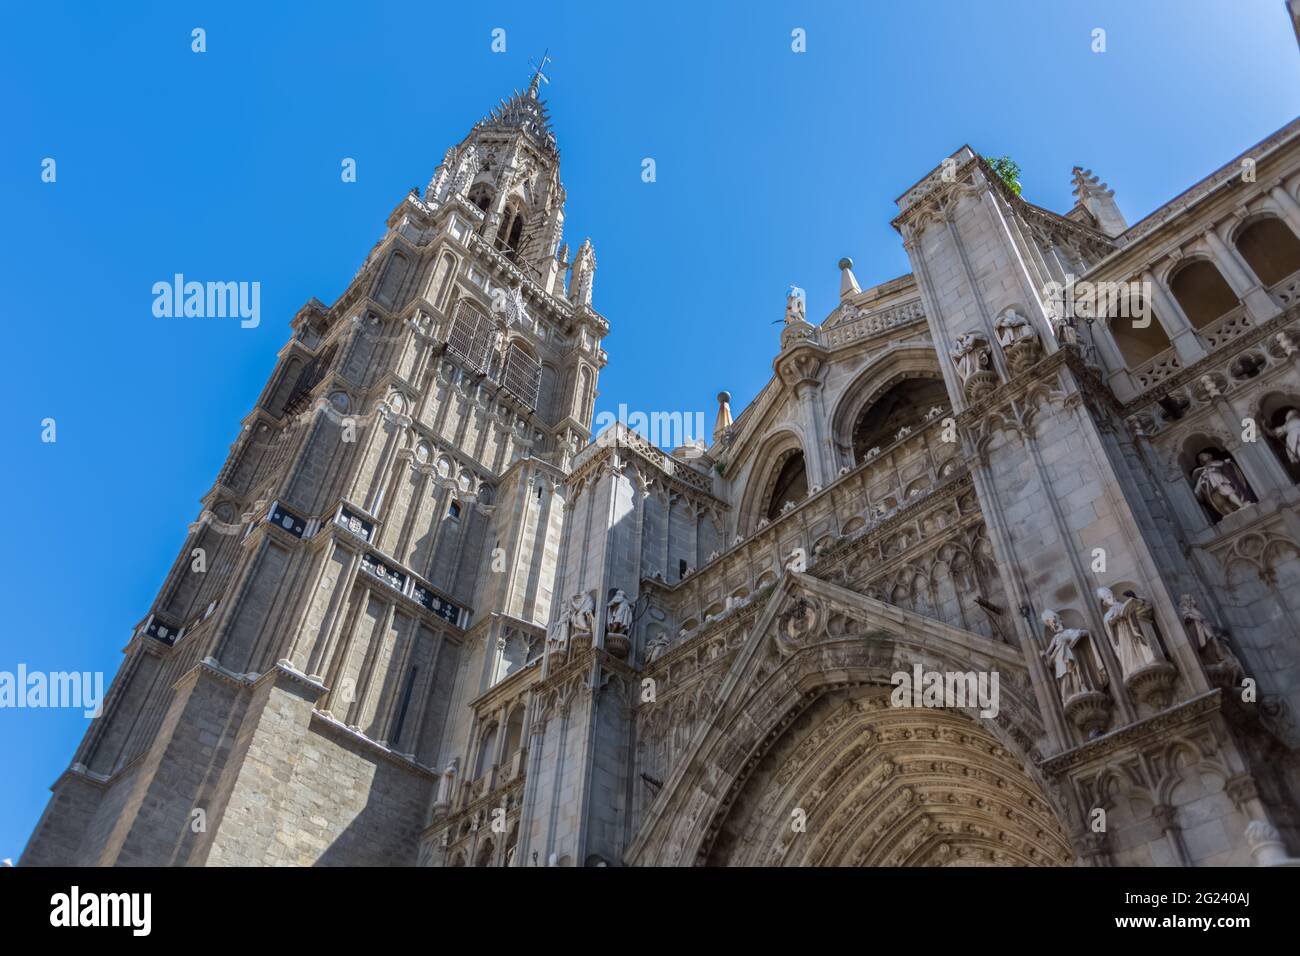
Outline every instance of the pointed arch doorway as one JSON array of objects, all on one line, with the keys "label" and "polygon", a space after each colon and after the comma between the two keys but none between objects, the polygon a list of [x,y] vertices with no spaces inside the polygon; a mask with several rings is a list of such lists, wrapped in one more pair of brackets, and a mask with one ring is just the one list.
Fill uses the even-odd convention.
[{"label": "pointed arch doorway", "polygon": [[828,693],[806,710],[770,747],[731,804],[704,861],[709,866],[1033,866],[1070,865],[1074,858],[1062,829],[1040,791],[1017,760],[989,733],[960,711],[890,707],[889,688],[875,687]]}]

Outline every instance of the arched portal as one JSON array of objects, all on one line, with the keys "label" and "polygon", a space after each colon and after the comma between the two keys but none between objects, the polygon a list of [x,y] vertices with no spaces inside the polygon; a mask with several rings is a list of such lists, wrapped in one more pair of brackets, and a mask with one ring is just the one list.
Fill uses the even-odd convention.
[{"label": "arched portal", "polygon": [[[787,572],[777,584],[704,720],[674,750],[674,762],[624,858],[633,865],[1068,865],[1080,859],[1071,839],[1087,825],[1057,779],[1046,774],[1031,758],[1046,735],[1019,650],[805,574]],[[917,670],[950,681],[952,699],[894,701],[896,675]],[[978,681],[982,673],[986,684],[958,692],[959,681]]]},{"label": "arched portal", "polygon": [[959,711],[890,706],[889,688],[871,687],[827,693],[811,706],[773,743],[745,783],[715,837],[705,863],[720,866],[824,866],[1069,865],[1074,859],[1059,822],[1017,758],[976,722]]}]

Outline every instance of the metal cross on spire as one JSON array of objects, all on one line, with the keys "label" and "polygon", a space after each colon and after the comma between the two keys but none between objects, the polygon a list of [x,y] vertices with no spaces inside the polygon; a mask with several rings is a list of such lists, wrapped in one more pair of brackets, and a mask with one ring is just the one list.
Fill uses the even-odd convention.
[{"label": "metal cross on spire", "polygon": [[548,62],[552,62],[548,55],[549,47],[543,54],[540,64],[536,64],[530,59],[530,66],[534,67],[535,71],[528,90],[530,96],[536,98],[539,87],[539,81],[549,84],[549,78],[545,75],[543,71]]}]

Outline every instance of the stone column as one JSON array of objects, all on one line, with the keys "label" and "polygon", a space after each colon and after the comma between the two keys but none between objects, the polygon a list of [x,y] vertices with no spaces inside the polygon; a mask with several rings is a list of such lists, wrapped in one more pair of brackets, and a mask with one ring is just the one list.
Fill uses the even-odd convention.
[{"label": "stone column", "polygon": [[1107,380],[1122,402],[1136,395],[1139,390],[1128,369],[1127,363],[1114,340],[1107,323],[1099,319],[1088,324],[1092,340],[1101,354],[1103,366],[1108,370]]},{"label": "stone column", "polygon": [[1280,181],[1269,188],[1269,194],[1276,204],[1281,217],[1295,234],[1300,238],[1300,203],[1290,193]]},{"label": "stone column", "polygon": [[1180,830],[1176,817],[1178,812],[1174,806],[1162,804],[1152,807],[1152,816],[1160,826],[1174,858],[1179,866],[1190,866],[1191,862],[1182,841]]},{"label": "stone column", "polygon": [[1158,319],[1184,364],[1189,365],[1203,357],[1207,354],[1205,347],[1198,337],[1188,318],[1170,291],[1149,271],[1143,271],[1141,279],[1143,284],[1150,289]]}]

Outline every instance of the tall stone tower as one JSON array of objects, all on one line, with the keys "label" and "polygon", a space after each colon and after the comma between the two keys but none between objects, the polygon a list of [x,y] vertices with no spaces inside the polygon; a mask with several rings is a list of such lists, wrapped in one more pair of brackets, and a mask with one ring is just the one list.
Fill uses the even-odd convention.
[{"label": "tall stone tower", "polygon": [[[429,817],[461,790],[467,742],[483,693],[540,656],[551,603],[564,510],[558,494],[574,453],[587,441],[607,322],[591,307],[596,254],[584,241],[571,260],[562,239],[566,195],[559,177],[559,152],[539,90],[540,69],[525,92],[515,92],[448,151],[424,193],[405,196],[345,293],[330,307],[311,299],[291,322],[292,332],[151,609],[132,635],[105,705],[61,778],[21,861],[25,864],[397,864],[413,862]],[[505,714],[494,746],[473,755],[495,773],[522,722]]]}]

